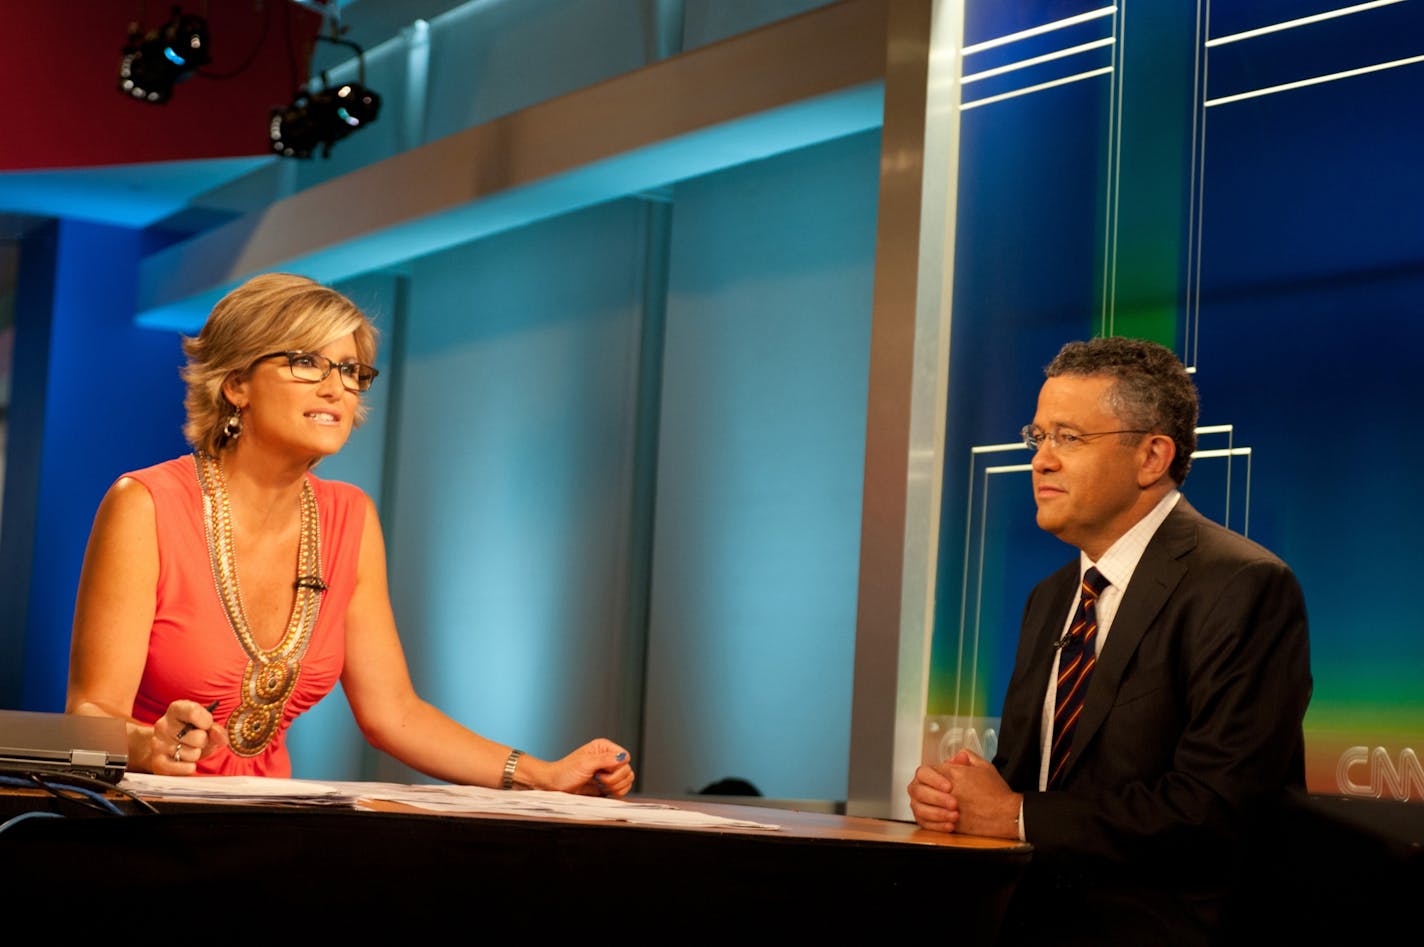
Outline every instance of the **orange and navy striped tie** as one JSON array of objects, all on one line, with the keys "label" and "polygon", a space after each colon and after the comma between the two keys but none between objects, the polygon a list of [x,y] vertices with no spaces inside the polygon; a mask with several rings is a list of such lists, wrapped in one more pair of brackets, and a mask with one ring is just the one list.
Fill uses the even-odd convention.
[{"label": "orange and navy striped tie", "polygon": [[1048,788],[1057,788],[1070,753],[1074,731],[1082,710],[1089,678],[1096,663],[1096,600],[1110,583],[1096,568],[1089,568],[1083,577],[1079,604],[1068,631],[1061,643],[1056,691],[1053,741],[1051,745]]}]

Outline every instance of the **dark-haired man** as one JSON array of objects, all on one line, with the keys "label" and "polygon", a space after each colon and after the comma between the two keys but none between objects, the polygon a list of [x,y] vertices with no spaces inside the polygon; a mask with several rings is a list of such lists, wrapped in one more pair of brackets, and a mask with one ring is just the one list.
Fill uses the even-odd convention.
[{"label": "dark-haired man", "polygon": [[1304,787],[1303,721],[1312,690],[1305,602],[1292,571],[1268,550],[1198,514],[1179,493],[1195,448],[1198,401],[1190,376],[1172,352],[1155,343],[1116,337],[1067,344],[1047,367],[1032,425],[1025,426],[1039,526],[1080,550],[1076,559],[1038,585],[1028,598],[993,764],[965,750],[937,766],[920,766],[908,790],[915,819],[924,828],[1027,840],[1036,854],[1007,914],[1006,939],[1026,943],[1218,943],[1257,834],[1288,791]]}]

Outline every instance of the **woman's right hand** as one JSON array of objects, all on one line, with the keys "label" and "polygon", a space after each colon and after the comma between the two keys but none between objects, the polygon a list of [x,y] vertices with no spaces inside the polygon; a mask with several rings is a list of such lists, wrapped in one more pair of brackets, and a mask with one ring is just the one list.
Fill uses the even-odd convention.
[{"label": "woman's right hand", "polygon": [[171,702],[164,715],[153,726],[149,740],[148,755],[150,772],[161,775],[190,775],[196,772],[197,761],[228,745],[228,737],[225,728],[218,724],[210,711],[195,701],[183,699]]}]

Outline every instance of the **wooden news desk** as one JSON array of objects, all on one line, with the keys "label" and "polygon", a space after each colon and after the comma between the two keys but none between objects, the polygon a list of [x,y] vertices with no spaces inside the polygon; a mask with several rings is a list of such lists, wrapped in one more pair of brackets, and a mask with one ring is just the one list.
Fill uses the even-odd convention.
[{"label": "wooden news desk", "polygon": [[[1032,853],[1026,844],[928,832],[908,823],[756,806],[677,800],[668,804],[724,817],[779,825],[777,830],[723,826],[690,828],[479,814],[431,814],[394,803],[377,803],[378,812],[313,806],[154,801],[155,815],[124,802],[125,816],[79,813],[62,803],[66,818],[24,818],[0,834],[0,901],[37,908],[42,916],[104,923],[109,933],[174,930],[208,938],[225,925],[260,923],[251,933],[260,942],[299,929],[379,935],[395,922],[402,933],[455,931],[457,939],[510,945],[524,942],[526,924],[580,932],[586,943],[684,943],[739,936],[760,943],[765,933],[874,932],[877,943],[896,933],[939,929],[955,944],[985,944],[999,927],[1008,898]],[[0,792],[0,823],[23,811],[62,805],[40,791]]]}]

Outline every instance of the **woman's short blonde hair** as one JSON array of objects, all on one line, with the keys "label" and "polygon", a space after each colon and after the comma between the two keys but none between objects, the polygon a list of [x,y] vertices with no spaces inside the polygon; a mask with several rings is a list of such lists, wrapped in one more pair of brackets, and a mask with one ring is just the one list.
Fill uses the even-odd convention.
[{"label": "woman's short blonde hair", "polygon": [[[344,295],[301,275],[270,273],[253,277],[227,294],[214,307],[198,336],[182,340],[187,363],[180,373],[187,386],[184,436],[195,449],[215,456],[227,443],[224,426],[235,409],[223,393],[223,384],[230,375],[245,376],[259,358],[272,352],[293,350],[314,351],[348,334],[354,334],[359,361],[374,364],[378,334],[368,317]],[[370,406],[363,400],[358,403],[355,424],[360,426]]]}]

